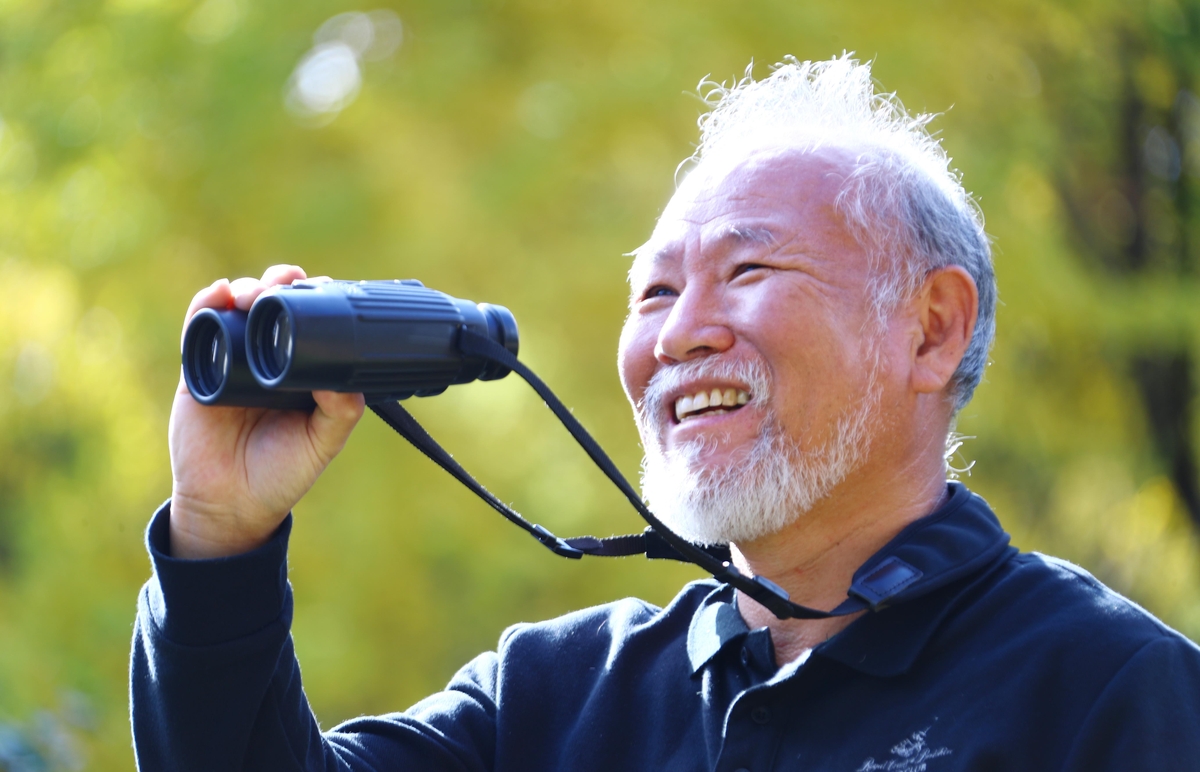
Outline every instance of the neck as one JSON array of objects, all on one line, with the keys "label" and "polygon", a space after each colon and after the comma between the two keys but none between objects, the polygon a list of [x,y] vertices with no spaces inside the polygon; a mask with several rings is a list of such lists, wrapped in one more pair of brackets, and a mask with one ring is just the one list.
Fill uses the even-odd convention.
[{"label": "neck", "polygon": [[[945,471],[940,445],[908,456],[908,462],[872,468],[871,462],[836,487],[832,493],[782,531],[749,543],[730,545],[735,564],[745,573],[765,576],[786,590],[797,604],[829,611],[845,599],[855,571],[908,524],[934,511],[946,497]],[[817,620],[780,620],[746,595],[739,593],[739,608],[750,628],[770,627],[778,664],[790,661],[847,627],[860,614]]]}]

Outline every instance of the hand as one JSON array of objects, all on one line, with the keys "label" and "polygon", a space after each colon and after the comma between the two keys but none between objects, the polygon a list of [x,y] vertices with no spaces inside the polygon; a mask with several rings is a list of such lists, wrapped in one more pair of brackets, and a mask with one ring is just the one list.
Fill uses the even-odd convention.
[{"label": "hand", "polygon": [[[187,559],[213,558],[247,552],[264,544],[341,448],[365,410],[362,395],[320,391],[312,393],[318,407],[312,412],[202,406],[192,398],[181,377],[173,405],[168,433],[173,480],[170,526],[171,555]],[[260,280],[244,278],[231,282],[223,279],[194,295],[184,323],[201,308],[248,310],[258,295],[271,286],[307,278],[300,267],[279,265],[269,268]]]}]

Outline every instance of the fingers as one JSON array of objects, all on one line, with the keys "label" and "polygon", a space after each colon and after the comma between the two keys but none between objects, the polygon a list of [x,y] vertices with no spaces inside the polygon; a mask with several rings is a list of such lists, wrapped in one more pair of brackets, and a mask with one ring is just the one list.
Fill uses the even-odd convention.
[{"label": "fingers", "polygon": [[328,463],[341,449],[364,412],[365,404],[363,394],[349,394],[326,391],[314,391],[313,396],[318,405],[309,418],[309,433],[315,449],[323,463]]},{"label": "fingers", "polygon": [[203,308],[227,308],[231,301],[230,284],[227,279],[219,279],[211,285],[201,290],[194,295],[190,303],[186,314],[185,321],[190,319],[197,311]]},{"label": "fingers", "polygon": [[282,264],[269,267],[264,273],[262,279],[242,278],[234,281],[231,286],[233,294],[235,307],[241,310],[248,311],[258,296],[267,289],[273,286],[292,283],[293,281],[307,278],[304,270],[298,266]]},{"label": "fingers", "polygon": [[293,281],[306,278],[304,270],[298,266],[281,264],[272,266],[265,271],[261,279],[256,279],[249,277],[244,277],[234,280],[230,285],[232,300],[231,306],[247,312],[259,295],[270,287],[283,284],[289,284]]},{"label": "fingers", "polygon": [[240,278],[232,282],[223,278],[196,293],[191,300],[185,316],[184,329],[194,314],[202,308],[225,309],[237,308],[247,312],[256,298],[269,287],[281,284],[287,284],[306,277],[304,270],[299,266],[283,264],[270,266],[259,280],[246,277]]},{"label": "fingers", "polygon": [[299,280],[307,278],[304,270],[299,266],[284,264],[270,266],[264,273],[261,280],[264,285],[271,286],[282,284],[289,284],[296,280]]},{"label": "fingers", "polygon": [[[201,290],[194,295],[185,314],[184,331],[186,331],[187,322],[200,310],[204,308],[224,309],[232,306],[233,298],[230,288],[230,284],[227,279],[219,279],[211,285]],[[181,347],[183,335],[181,331]]]},{"label": "fingers", "polygon": [[242,277],[231,282],[230,287],[234,307],[244,311],[248,311],[253,302],[267,287],[259,280],[248,277]]},{"label": "fingers", "polygon": [[317,410],[312,414],[339,425],[346,424],[351,429],[362,416],[365,408],[365,402],[362,394],[344,393],[329,391],[314,391],[313,396],[317,404]]}]

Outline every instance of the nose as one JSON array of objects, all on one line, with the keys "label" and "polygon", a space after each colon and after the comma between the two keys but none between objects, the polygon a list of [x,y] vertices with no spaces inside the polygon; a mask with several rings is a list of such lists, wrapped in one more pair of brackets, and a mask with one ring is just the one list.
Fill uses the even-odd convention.
[{"label": "nose", "polygon": [[693,285],[683,291],[673,305],[670,313],[659,333],[655,348],[655,357],[662,365],[681,362],[726,351],[734,345],[735,335],[728,325],[718,300],[710,293]]}]

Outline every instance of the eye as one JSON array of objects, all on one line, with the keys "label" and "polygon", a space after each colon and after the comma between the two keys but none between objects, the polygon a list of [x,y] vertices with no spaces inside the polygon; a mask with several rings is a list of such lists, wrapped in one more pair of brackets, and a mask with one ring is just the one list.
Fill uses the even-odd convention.
[{"label": "eye", "polygon": [[737,266],[732,274],[732,278],[736,278],[747,273],[758,270],[767,269],[766,265],[755,263],[742,263]]},{"label": "eye", "polygon": [[643,299],[647,300],[658,297],[665,297],[674,296],[678,294],[676,291],[669,287],[664,285],[656,285],[649,288],[643,295]]}]

